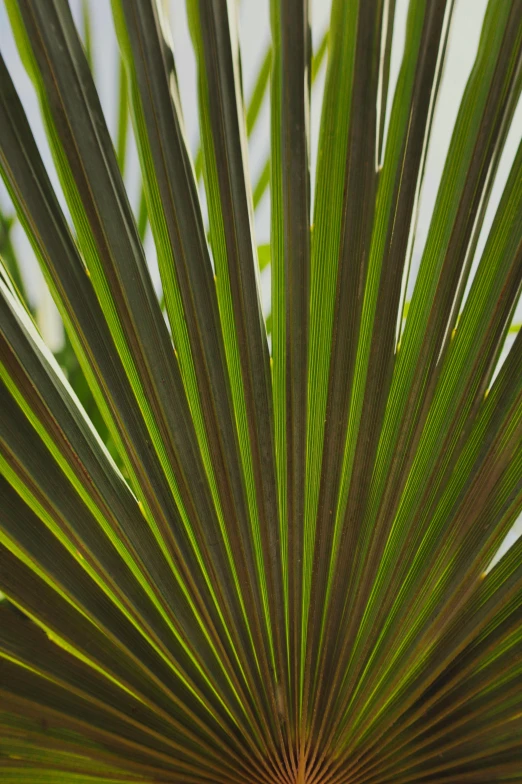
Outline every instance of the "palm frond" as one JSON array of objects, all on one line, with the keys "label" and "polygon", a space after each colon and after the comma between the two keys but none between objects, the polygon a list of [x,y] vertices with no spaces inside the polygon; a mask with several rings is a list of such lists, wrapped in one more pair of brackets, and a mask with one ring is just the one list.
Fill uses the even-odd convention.
[{"label": "palm frond", "polygon": [[[313,54],[309,10],[305,0],[270,0],[271,38],[246,107],[235,5],[221,0],[186,0],[197,69],[200,147],[193,159],[187,140],[168,23],[157,0],[111,0],[120,51],[115,145],[110,138],[90,66],[97,35],[83,2],[83,43],[66,0],[4,0],[19,50],[36,92],[68,213],[51,183],[6,64],[0,59],[0,169],[18,219],[28,236],[67,331],[64,350],[53,357],[32,319],[7,221],[0,214],[0,470],[0,772],[5,782],[173,782],[355,784],[520,781],[522,774],[522,537],[498,558],[499,547],[522,511],[522,330],[513,322],[522,289],[522,145],[515,154],[498,205],[491,198],[522,88],[522,3],[489,0],[476,56],[459,109],[418,271],[411,264],[419,205],[454,11],[454,0],[409,0],[404,49],[396,86],[391,76],[396,0],[333,0],[329,28]],[[254,186],[250,181],[247,143],[270,90],[270,154]],[[310,109],[312,84],[325,57],[327,61],[314,193],[310,184]],[[142,194],[136,222],[124,185],[131,118],[140,163]],[[255,207],[270,186],[270,243],[257,245]],[[157,255],[163,299],[157,297],[142,243],[149,223]],[[271,268],[271,315],[262,314],[260,272]],[[494,218],[485,238],[482,224],[494,205]]]}]

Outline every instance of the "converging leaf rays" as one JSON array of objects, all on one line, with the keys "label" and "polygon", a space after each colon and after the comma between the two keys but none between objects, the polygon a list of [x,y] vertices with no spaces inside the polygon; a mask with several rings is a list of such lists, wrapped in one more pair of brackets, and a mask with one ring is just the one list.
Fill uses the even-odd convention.
[{"label": "converging leaf rays", "polygon": [[[196,65],[199,149],[190,154],[178,82],[183,71],[168,26],[179,23],[160,0],[106,0],[119,46],[115,84],[113,144],[91,69],[98,36],[88,0],[82,2],[79,33],[67,0],[3,0],[17,46],[36,93],[62,193],[55,192],[6,62],[0,58],[0,169],[13,208],[35,254],[66,330],[65,349],[53,356],[34,323],[10,216],[0,213],[0,773],[5,782],[164,782],[239,784],[367,784],[520,781],[522,774],[522,537],[499,557],[498,549],[522,511],[522,331],[517,326],[522,287],[522,145],[511,149],[522,85],[522,4],[517,0],[487,0],[477,51],[459,107],[418,269],[412,260],[427,154],[437,135],[436,114],[458,0],[332,0],[330,25],[312,51],[312,10],[306,0],[267,0],[270,30],[248,105],[244,100],[237,5],[231,0],[185,0]],[[255,184],[250,181],[248,139],[268,103],[271,147]],[[311,88],[322,61],[327,60],[317,151],[311,150]],[[140,201],[135,219],[125,188],[131,140],[139,160]],[[255,212],[267,188],[270,198],[270,240],[255,237]],[[159,301],[142,240],[149,225],[162,280]],[[393,76],[396,31],[405,13],[405,38],[397,80]],[[270,266],[270,317],[263,317],[261,272]],[[495,184],[507,152],[511,166],[497,202]]]}]

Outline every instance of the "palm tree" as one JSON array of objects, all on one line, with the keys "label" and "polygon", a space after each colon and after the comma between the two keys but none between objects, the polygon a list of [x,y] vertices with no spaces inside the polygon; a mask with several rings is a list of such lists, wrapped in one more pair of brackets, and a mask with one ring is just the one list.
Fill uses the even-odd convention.
[{"label": "palm tree", "polygon": [[[0,608],[0,765],[2,782],[165,782],[355,784],[518,781],[522,779],[522,538],[501,557],[494,557],[522,508],[522,331],[497,368],[522,285],[522,148],[518,149],[485,244],[477,241],[522,84],[522,2],[489,0],[475,62],[459,109],[411,299],[405,303],[416,212],[454,0],[410,0],[403,59],[393,96],[388,85],[395,0],[333,0],[313,206],[310,187],[308,123],[312,57],[307,3],[302,0],[271,0],[272,41],[247,119],[252,127],[270,72],[271,154],[255,199],[270,179],[271,227],[271,312],[268,326],[261,311],[251,189],[246,162],[247,134],[233,4],[224,0],[187,0],[189,20],[197,60],[201,149],[194,167],[187,144],[167,27],[155,0],[111,0],[143,179],[144,200],[137,228],[80,36],[65,0],[5,0],[19,49],[36,91],[70,218],[63,213],[4,62],[0,69],[0,168],[19,220],[27,232],[65,326],[68,350],[76,359],[85,407],[38,333],[17,278],[11,247],[1,274],[1,445]],[[148,219],[156,246],[164,300],[155,294],[141,239]],[[196,179],[202,172],[209,218],[206,226]]]}]

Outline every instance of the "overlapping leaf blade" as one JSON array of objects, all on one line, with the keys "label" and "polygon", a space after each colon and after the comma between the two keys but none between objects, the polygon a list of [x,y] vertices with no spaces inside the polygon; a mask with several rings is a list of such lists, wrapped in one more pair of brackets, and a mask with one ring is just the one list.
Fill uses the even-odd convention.
[{"label": "overlapping leaf blade", "polygon": [[[522,10],[518,0],[489,0],[474,65],[460,107],[411,301],[404,304],[419,199],[453,10],[453,0],[410,0],[401,70],[390,95],[390,63],[397,3],[392,0],[333,0],[330,28],[312,58],[308,4],[299,0],[271,0],[271,39],[247,111],[244,106],[236,12],[231,1],[188,0],[187,8],[197,63],[201,147],[193,165],[186,141],[168,25],[157,0],[111,0],[121,57],[116,149],[111,142],[89,66],[96,37],[88,23],[83,47],[66,0],[5,0],[22,58],[35,86],[73,230],[61,210],[6,66],[0,63],[0,166],[11,200],[36,253],[90,393],[83,397],[104,422],[98,433],[32,322],[12,246],[0,275],[0,495],[0,661],[0,770],[5,781],[158,781],[311,784],[516,781],[520,779],[522,539],[489,568],[501,543],[522,509],[522,333],[511,325],[522,286],[522,147],[517,153],[480,256],[473,265],[479,234],[522,85]],[[314,200],[309,185],[309,89],[328,45],[328,60]],[[247,143],[270,82],[271,154],[254,189],[249,183]],[[137,227],[123,186],[130,106],[144,190]],[[141,241],[148,221],[155,239],[169,330],[155,294]],[[257,249],[252,211],[270,183],[271,243]],[[271,266],[272,293],[269,338],[260,303],[259,270]],[[196,182],[202,173],[210,223],[205,227]],[[496,367],[510,329],[518,333],[498,373]]]}]

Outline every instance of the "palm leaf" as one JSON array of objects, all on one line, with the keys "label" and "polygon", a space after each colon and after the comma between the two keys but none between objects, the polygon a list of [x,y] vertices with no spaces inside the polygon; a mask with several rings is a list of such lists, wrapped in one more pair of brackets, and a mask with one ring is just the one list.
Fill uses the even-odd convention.
[{"label": "palm leaf", "polygon": [[[280,782],[306,784],[359,784],[516,781],[521,779],[522,538],[499,558],[495,555],[522,510],[522,332],[512,323],[522,287],[522,147],[518,148],[485,241],[480,234],[522,87],[522,7],[518,0],[489,0],[476,57],[457,116],[419,269],[410,266],[420,196],[453,13],[453,0],[410,0],[402,65],[392,93],[390,75],[396,3],[391,0],[333,0],[329,30],[312,56],[308,5],[300,0],[270,0],[271,41],[245,109],[235,7],[220,0],[186,0],[196,60],[201,147],[193,164],[186,137],[168,25],[156,0],[111,0],[121,55],[116,150],[111,140],[88,63],[96,37],[84,2],[84,45],[65,0],[5,0],[19,51],[36,91],[70,221],[61,208],[5,63],[0,63],[0,170],[65,325],[67,360],[48,351],[27,305],[7,222],[2,219],[0,463],[0,671],[0,768],[3,782]],[[270,85],[271,155],[254,188],[249,177],[247,141]],[[328,48],[314,195],[310,186],[309,90]],[[137,227],[124,185],[130,111],[144,188]],[[254,208],[270,184],[271,243],[256,246]],[[156,296],[142,242],[148,220],[156,246],[166,317]],[[259,271],[271,269],[271,314],[266,324],[261,307]],[[202,174],[208,210],[207,228],[197,185]]]}]

